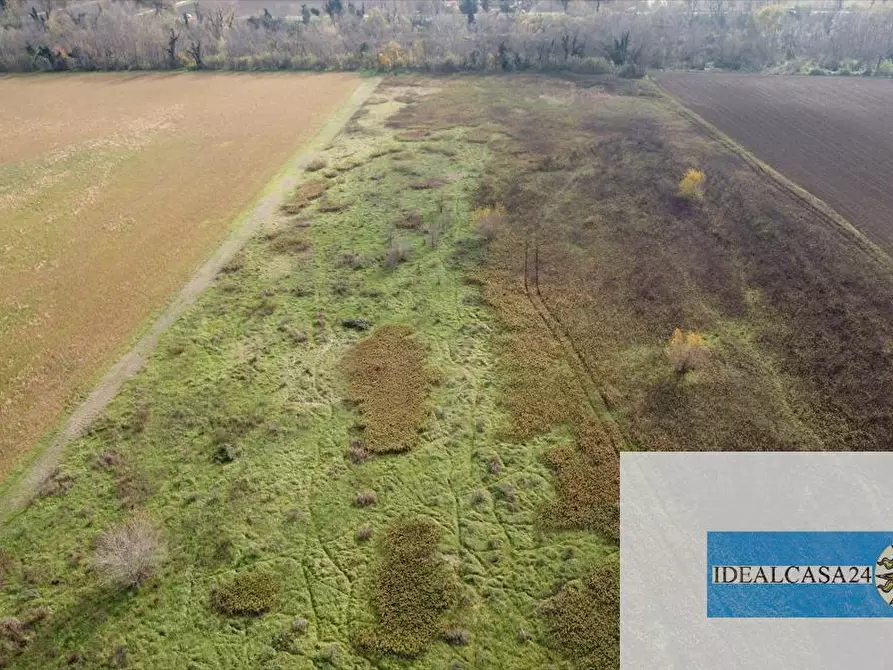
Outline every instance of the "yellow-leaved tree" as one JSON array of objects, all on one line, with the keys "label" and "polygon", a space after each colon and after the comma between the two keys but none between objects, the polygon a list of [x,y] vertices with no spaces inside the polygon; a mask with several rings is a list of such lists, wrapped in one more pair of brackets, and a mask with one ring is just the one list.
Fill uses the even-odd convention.
[{"label": "yellow-leaved tree", "polygon": [[681,329],[676,328],[666,347],[666,355],[677,374],[682,375],[699,367],[706,361],[707,353],[706,341],[700,334],[693,332],[684,333]]},{"label": "yellow-leaved tree", "polygon": [[507,211],[504,205],[498,203],[497,205],[484,207],[476,210],[474,214],[477,232],[483,236],[488,241],[494,239],[502,227],[506,224],[507,216]]},{"label": "yellow-leaved tree", "polygon": [[382,49],[378,54],[378,62],[380,67],[386,69],[391,69],[400,67],[405,64],[404,53],[400,44],[394,41],[390,41],[384,45]]},{"label": "yellow-leaved tree", "polygon": [[706,176],[704,172],[698,169],[690,168],[684,175],[679,184],[679,196],[688,200],[698,201],[703,200]]}]

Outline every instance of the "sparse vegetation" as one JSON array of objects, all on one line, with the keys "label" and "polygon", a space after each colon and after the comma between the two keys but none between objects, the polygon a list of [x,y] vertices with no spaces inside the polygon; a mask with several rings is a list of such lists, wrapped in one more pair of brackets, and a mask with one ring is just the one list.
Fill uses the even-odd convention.
[{"label": "sparse vegetation", "polygon": [[326,192],[329,186],[329,182],[325,179],[311,179],[300,184],[295,190],[291,198],[280,207],[284,213],[292,215],[297,215],[313,201],[322,197]]},{"label": "sparse vegetation", "polygon": [[[0,544],[9,550],[0,605],[22,619],[23,595],[37,591],[54,613],[17,659],[22,667],[59,667],[74,652],[84,666],[103,667],[121,647],[132,664],[145,655],[174,668],[187,647],[195,664],[353,666],[407,664],[445,668],[456,662],[504,668],[617,666],[618,451],[624,449],[811,448],[808,436],[821,424],[828,446],[843,447],[848,424],[873,432],[851,389],[826,373],[842,346],[839,322],[860,350],[875,351],[893,337],[883,296],[893,290],[889,274],[859,246],[849,246],[707,136],[691,130],[649,82],[603,77],[438,78],[435,82],[398,75],[380,85],[383,101],[356,119],[358,131],[343,136],[322,153],[332,166],[358,165],[328,181],[326,197],[352,206],[336,213],[305,206],[304,227],[282,216],[266,230],[299,231],[310,253],[279,253],[276,234],[260,234],[241,253],[239,270],[221,279],[161,340],[159,351],[87,433],[67,449],[59,470],[75,477],[68,493],[40,498],[0,529]],[[173,548],[162,578],[126,595],[98,589],[88,553],[97,530],[119,518],[125,506],[148,507],[164,524]],[[665,349],[677,324],[709,336],[709,357],[695,373],[678,374]],[[260,605],[218,607],[223,592],[258,594],[240,580],[261,571],[274,581]],[[678,177],[695,164],[711,179],[697,207],[680,201]],[[125,504],[116,484],[126,471],[146,478],[147,490]],[[389,269],[380,263],[398,238],[412,251]],[[449,217],[435,244],[422,237],[445,211]],[[236,446],[232,461],[215,465],[214,454],[224,445]],[[827,344],[820,357],[802,344],[811,338]],[[843,294],[829,312],[827,281]],[[430,179],[444,180],[436,192],[411,186]],[[886,379],[890,367],[878,356],[875,379]],[[833,390],[835,424],[822,407]],[[261,621],[224,620],[266,612]],[[848,353],[860,366],[869,353]]]}]

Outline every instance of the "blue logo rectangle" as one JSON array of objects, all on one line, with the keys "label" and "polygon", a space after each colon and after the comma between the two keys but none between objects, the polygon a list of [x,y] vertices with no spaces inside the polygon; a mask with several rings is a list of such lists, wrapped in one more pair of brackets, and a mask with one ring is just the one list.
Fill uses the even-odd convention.
[{"label": "blue logo rectangle", "polygon": [[893,617],[893,532],[830,532],[707,532],[707,616],[713,618],[757,617],[830,618]]}]

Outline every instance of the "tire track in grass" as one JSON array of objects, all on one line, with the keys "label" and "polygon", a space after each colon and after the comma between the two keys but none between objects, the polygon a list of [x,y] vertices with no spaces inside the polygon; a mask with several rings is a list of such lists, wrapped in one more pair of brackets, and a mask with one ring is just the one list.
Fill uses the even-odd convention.
[{"label": "tire track in grass", "polygon": [[[573,374],[576,379],[593,414],[615,452],[628,449],[628,443],[609,411],[609,405],[597,383],[595,374],[575,345],[569,331],[555,314],[549,308],[542,294],[539,279],[539,246],[538,239],[534,239],[534,252],[531,260],[529,239],[525,243],[524,286],[528,300],[537,312],[554,339],[558,342],[564,351]],[[545,218],[554,211],[556,199],[574,185],[580,173],[576,171],[554,195],[547,208],[540,217]]]}]

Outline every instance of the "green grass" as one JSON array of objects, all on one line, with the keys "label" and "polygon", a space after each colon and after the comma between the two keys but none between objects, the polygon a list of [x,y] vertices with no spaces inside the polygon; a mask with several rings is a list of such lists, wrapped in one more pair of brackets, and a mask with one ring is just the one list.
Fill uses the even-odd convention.
[{"label": "green grass", "polygon": [[[280,231],[259,236],[164,338],[144,370],[130,382],[87,436],[67,448],[61,467],[68,489],[39,499],[0,530],[0,545],[8,554],[0,600],[3,614],[22,616],[38,607],[49,607],[50,616],[37,624],[15,667],[53,668],[75,657],[86,667],[104,667],[125,656],[132,667],[256,668],[317,667],[438,667],[567,667],[571,662],[551,645],[550,628],[538,609],[566,584],[580,581],[617,548],[584,531],[546,532],[539,521],[556,494],[545,454],[568,438],[561,429],[512,438],[497,369],[497,325],[476,284],[466,281],[483,244],[472,228],[473,195],[492,155],[490,145],[465,140],[461,127],[403,143],[381,123],[394,104],[377,105],[325,153],[329,164],[357,163],[350,171],[329,180],[327,198],[348,208],[324,213],[311,202]],[[396,324],[411,329],[441,382],[428,392],[424,421],[413,450],[354,463],[347,456],[360,414],[348,404],[343,362],[355,345],[370,334],[341,326],[346,319],[367,319],[378,329]],[[440,628],[458,623],[426,614],[424,632],[411,644],[416,662],[385,653],[354,644],[357,631],[372,630],[398,637],[402,623],[389,619],[382,571],[400,563],[399,549],[388,543],[407,518],[423,520],[426,542],[420,565],[433,566],[434,583],[455,584],[462,631]],[[102,585],[90,562],[96,536],[137,509],[144,509],[167,535],[168,558],[161,571],[137,590],[117,591]],[[247,575],[260,575],[278,586],[260,593],[263,616],[230,616],[219,611],[220,597]],[[387,268],[387,249],[398,240],[410,249],[405,262]],[[425,233],[444,209],[450,222],[433,246]],[[394,169],[390,154],[371,156],[398,144],[412,173]],[[413,211],[422,218],[419,230],[393,226]],[[375,505],[355,505],[356,495],[375,490]],[[412,189],[423,180],[442,180],[436,188]],[[345,254],[364,261],[344,263]]]}]

